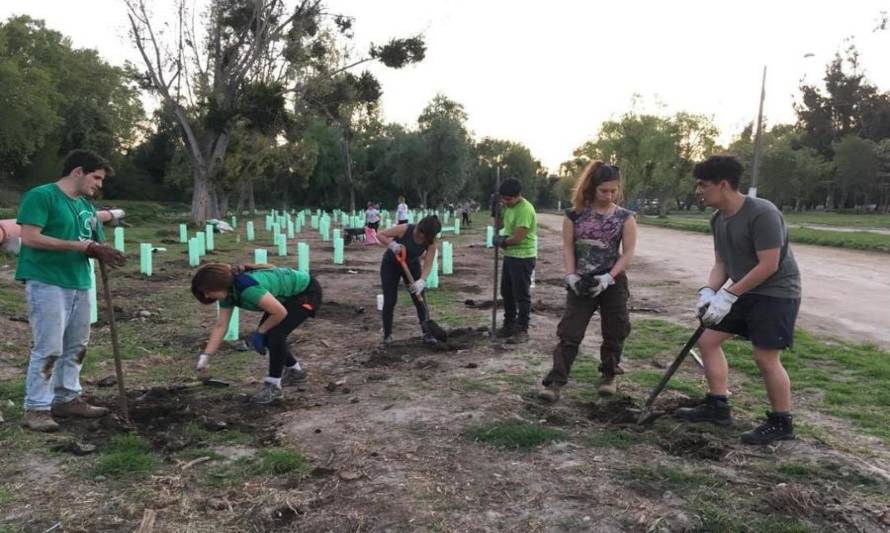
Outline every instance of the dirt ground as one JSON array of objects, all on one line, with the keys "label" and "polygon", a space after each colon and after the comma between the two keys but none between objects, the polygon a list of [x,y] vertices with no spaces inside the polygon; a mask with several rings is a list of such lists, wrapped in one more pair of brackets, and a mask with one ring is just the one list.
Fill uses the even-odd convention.
[{"label": "dirt ground", "polygon": [[[490,315],[492,253],[480,245],[484,233],[478,222],[455,238],[455,275],[441,277],[442,289],[431,297],[434,318],[453,329],[448,343],[434,348],[423,347],[414,311],[403,294],[396,312],[395,345],[380,350],[380,319],[375,309],[381,248],[349,244],[344,265],[330,264],[331,246],[308,229],[300,237],[312,246],[312,271],[324,287],[325,301],[319,315],[292,334],[292,348],[310,372],[307,384],[287,388],[285,401],[264,409],[244,403],[264,376],[265,364],[258,356],[225,349],[213,359],[213,374],[232,383],[226,389],[201,386],[191,369],[214,315],[187,294],[190,271],[180,253],[162,261],[152,281],[128,272],[114,276],[119,320],[128,328],[124,346],[133,424],[128,427],[114,417],[92,422],[65,422],[62,434],[40,437],[4,428],[11,445],[0,460],[5,492],[0,491],[0,531],[125,531],[135,531],[146,510],[156,511],[155,531],[649,531],[886,531],[890,526],[890,449],[878,439],[857,434],[846,421],[801,409],[798,420],[817,429],[795,441],[764,448],[742,447],[736,436],[755,422],[745,411],[730,430],[688,426],[664,415],[649,426],[636,426],[631,408],[640,406],[648,389],[622,379],[616,400],[596,399],[594,379],[583,379],[582,366],[559,404],[543,405],[532,395],[548,366],[564,296],[557,216],[542,215],[531,341],[517,346],[490,341],[485,332]],[[633,321],[655,317],[689,325],[691,293],[702,276],[696,258],[708,251],[698,235],[679,234],[680,241],[667,242],[665,230],[644,227],[640,256],[631,272]],[[113,480],[90,473],[96,456],[77,457],[64,450],[71,442],[96,445],[100,453],[111,437],[129,432],[143,436],[162,463],[151,475]],[[468,431],[497,421],[558,430],[564,437],[530,450],[497,448],[467,437]],[[29,334],[21,312],[1,317],[0,381],[24,376]],[[274,447],[301,450],[310,466],[301,472],[275,476],[232,473],[240,461]],[[86,394],[95,401],[116,409],[114,387],[99,387],[100,378],[114,373],[107,355],[90,366]],[[253,247],[221,236],[214,258],[248,261]],[[641,371],[661,372],[673,353],[625,361],[626,377]],[[594,370],[599,338],[594,320],[580,356]],[[663,410],[690,402],[688,395],[669,389],[663,396]],[[108,329],[102,320],[94,329],[93,346],[107,354]],[[818,323],[818,299],[805,302],[804,326]],[[853,290],[876,290],[864,284],[851,288],[824,287],[823,297]],[[257,316],[242,313],[241,334],[250,333]],[[700,371],[690,363],[679,375],[701,383]],[[777,466],[792,464],[806,477],[781,474]],[[825,250],[821,257],[845,257],[852,252]],[[271,262],[293,265],[295,259],[274,257],[269,245]],[[691,249],[674,262],[688,235]],[[808,251],[799,246],[801,262],[810,265]],[[822,282],[809,277],[808,291]]]}]

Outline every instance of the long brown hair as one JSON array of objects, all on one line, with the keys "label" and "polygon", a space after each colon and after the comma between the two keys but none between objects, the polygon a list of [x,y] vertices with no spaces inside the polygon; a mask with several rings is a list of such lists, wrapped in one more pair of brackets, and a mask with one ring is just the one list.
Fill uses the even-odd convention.
[{"label": "long brown hair", "polygon": [[[233,265],[222,263],[209,263],[200,267],[194,274],[191,284],[191,292],[198,301],[204,304],[214,303],[216,300],[210,299],[205,296],[205,293],[211,291],[229,291],[234,283],[235,271]],[[273,268],[273,265],[263,264],[243,264],[243,272]]]},{"label": "long brown hair", "polygon": [[596,190],[599,185],[609,181],[619,181],[620,186],[620,173],[618,167],[608,165],[600,160],[594,160],[587,164],[577,179],[572,198],[572,205],[575,210],[581,210],[591,206],[596,198]]}]

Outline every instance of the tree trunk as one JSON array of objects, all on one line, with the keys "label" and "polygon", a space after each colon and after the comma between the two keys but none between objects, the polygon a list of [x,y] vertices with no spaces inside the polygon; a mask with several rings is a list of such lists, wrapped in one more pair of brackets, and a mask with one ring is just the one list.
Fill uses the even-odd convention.
[{"label": "tree trunk", "polygon": [[342,146],[345,165],[345,174],[347,185],[349,191],[350,207],[350,212],[354,212],[356,208],[355,205],[355,190],[353,181],[351,152],[349,139],[347,130],[344,127],[343,131]]},{"label": "tree trunk", "polygon": [[248,180],[248,202],[249,208],[251,215],[256,214],[256,207],[254,189],[254,185],[253,180]]},{"label": "tree trunk", "polygon": [[194,221],[199,224],[203,224],[207,219],[211,218],[210,209],[210,199],[208,187],[209,183],[209,179],[204,168],[193,164],[194,186],[192,198],[191,216]]},{"label": "tree trunk", "polygon": [[229,211],[229,207],[230,193],[228,192],[222,192],[219,196],[219,211],[221,217],[227,216]]}]

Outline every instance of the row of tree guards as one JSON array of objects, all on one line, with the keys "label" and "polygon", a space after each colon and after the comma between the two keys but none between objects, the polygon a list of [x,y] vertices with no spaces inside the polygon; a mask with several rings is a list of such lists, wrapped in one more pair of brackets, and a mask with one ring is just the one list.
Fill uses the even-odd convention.
[{"label": "row of tree guards", "polygon": [[[344,230],[364,228],[364,213],[356,212],[350,213],[338,210],[329,213],[318,210],[314,212],[307,209],[301,211],[282,212],[275,210],[265,216],[265,230],[272,233],[273,244],[279,257],[287,257],[289,240],[296,238],[296,234],[302,233],[308,219],[310,228],[318,231],[322,241],[333,243],[333,263],[339,265],[345,263],[345,243]],[[193,267],[199,266],[202,258],[215,249],[215,233],[222,224],[218,221],[213,221],[190,236],[187,224],[179,224],[179,242],[187,245],[189,265]],[[444,223],[442,233],[460,234],[460,219],[451,217],[450,213],[424,210],[411,210],[408,215],[409,224],[430,214],[437,214]],[[149,242],[140,244],[140,273],[146,276],[153,276],[153,254],[159,252],[165,252],[166,248],[156,248]],[[441,274],[454,275],[452,242],[442,241],[441,252]],[[299,241],[296,245],[297,269],[308,273],[310,269],[310,245]],[[427,288],[434,289],[439,288],[440,256],[437,250],[431,272],[427,278]],[[95,263],[90,260],[94,287],[90,292],[92,307],[91,324],[98,320],[98,308],[96,304]],[[114,247],[125,253],[125,228],[116,226],[113,233]],[[237,340],[239,319],[238,310],[235,308],[225,340]],[[268,249],[257,247],[254,251],[254,262],[258,264],[268,263]],[[245,235],[248,242],[256,241],[255,221],[250,220],[245,223]],[[384,227],[392,226],[393,218],[389,212],[382,212],[380,224]],[[486,246],[492,247],[493,228],[489,226],[486,238]],[[231,230],[238,230],[237,215],[230,218]],[[241,233],[236,233],[236,240],[240,242]],[[331,227],[338,222],[341,228]]]}]

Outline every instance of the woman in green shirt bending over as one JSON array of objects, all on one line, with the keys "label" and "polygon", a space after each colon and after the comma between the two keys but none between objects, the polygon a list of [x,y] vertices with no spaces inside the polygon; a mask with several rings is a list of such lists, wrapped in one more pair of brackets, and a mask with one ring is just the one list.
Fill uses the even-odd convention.
[{"label": "woman in green shirt bending over", "polygon": [[263,315],[256,329],[250,337],[250,344],[261,355],[269,354],[269,372],[261,390],[250,399],[254,403],[267,404],[282,397],[282,377],[286,368],[285,384],[305,381],[306,374],[295,357],[290,352],[287,345],[287,336],[308,317],[314,317],[321,304],[322,290],[318,282],[307,273],[287,268],[277,268],[270,265],[246,265],[242,267],[219,263],[212,263],[200,267],[193,277],[191,289],[196,299],[205,304],[219,302],[220,310],[204,352],[199,355],[197,371],[205,371],[209,366],[209,357],[216,352],[226,332],[234,306],[249,311],[264,311]]}]

